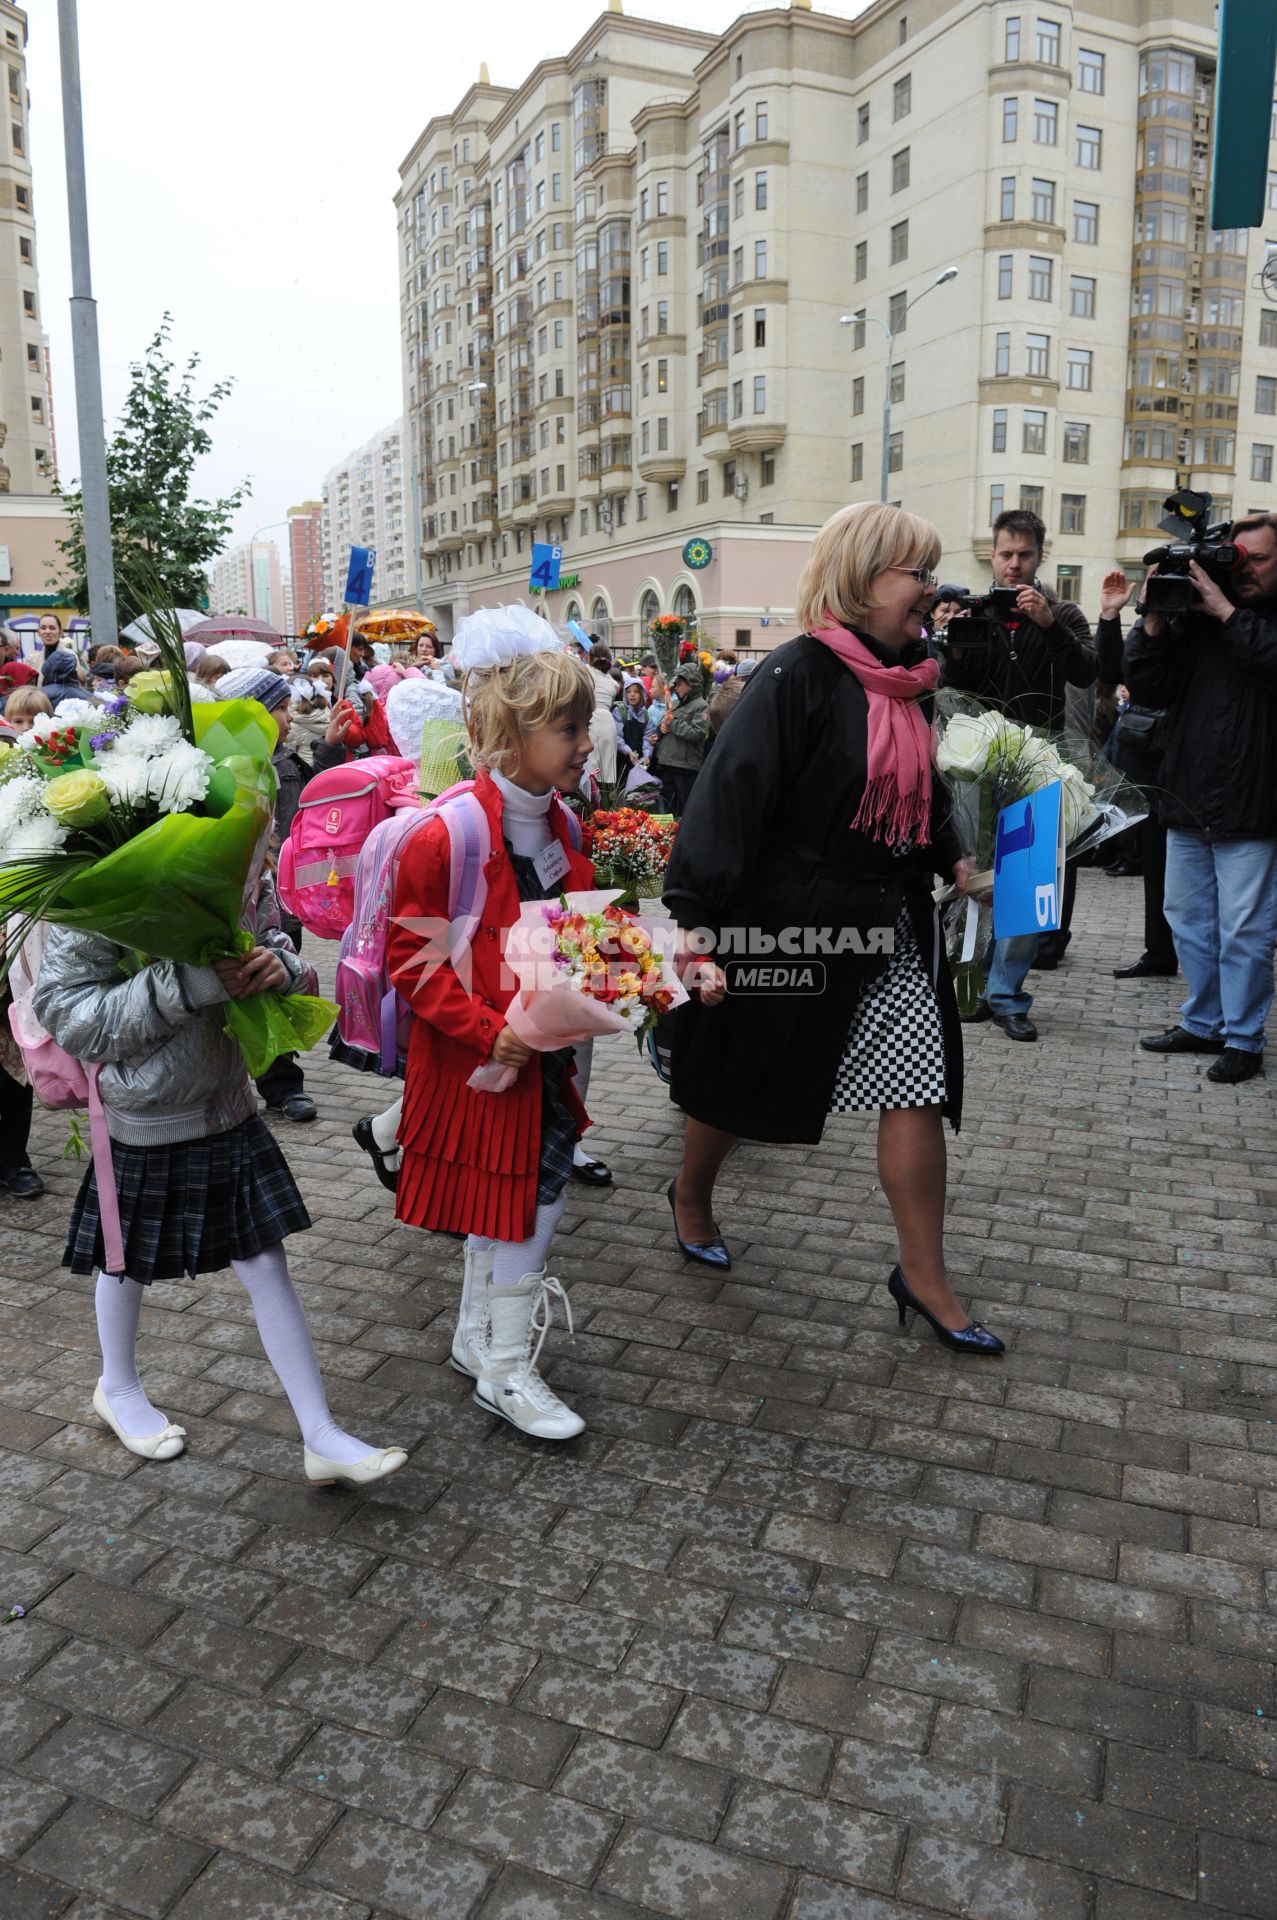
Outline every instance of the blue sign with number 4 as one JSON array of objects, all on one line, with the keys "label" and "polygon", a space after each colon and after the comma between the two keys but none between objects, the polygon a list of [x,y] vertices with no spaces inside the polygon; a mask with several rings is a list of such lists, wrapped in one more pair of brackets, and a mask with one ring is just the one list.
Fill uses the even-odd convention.
[{"label": "blue sign with number 4", "polygon": [[534,542],[532,553],[532,564],[529,583],[531,587],[546,592],[553,592],[559,589],[562,554],[562,545]]},{"label": "blue sign with number 4", "polygon": [[376,550],[370,547],[352,546],[345,591],[345,602],[349,605],[367,607],[370,603],[372,583],[375,566]]}]

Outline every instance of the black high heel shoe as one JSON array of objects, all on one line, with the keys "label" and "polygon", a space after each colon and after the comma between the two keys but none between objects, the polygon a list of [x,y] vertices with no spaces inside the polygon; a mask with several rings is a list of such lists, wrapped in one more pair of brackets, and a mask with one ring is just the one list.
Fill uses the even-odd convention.
[{"label": "black high heel shoe", "polygon": [[926,1320],[942,1345],[956,1352],[991,1357],[1005,1352],[1005,1343],[976,1320],[961,1329],[950,1329],[937,1320],[909,1289],[898,1263],[889,1277],[888,1290],[898,1308],[900,1325],[905,1326],[907,1310],[911,1310]]},{"label": "black high heel shoe", "polygon": [[709,1243],[699,1244],[685,1242],[678,1231],[675,1198],[675,1181],[671,1181],[667,1193],[674,1219],[676,1242],[685,1256],[703,1264],[724,1271],[730,1270],[732,1265],[731,1256],[721,1235],[717,1236]]}]

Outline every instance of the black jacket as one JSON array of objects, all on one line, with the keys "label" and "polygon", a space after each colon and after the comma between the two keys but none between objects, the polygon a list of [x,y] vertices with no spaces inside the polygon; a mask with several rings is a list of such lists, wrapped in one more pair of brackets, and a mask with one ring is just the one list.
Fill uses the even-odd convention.
[{"label": "black jacket", "polygon": [[[944,783],[934,780],[931,844],[903,857],[851,827],[866,782],[868,702],[858,679],[830,649],[808,635],[778,647],[747,681],[699,775],[680,825],[664,893],[670,913],[683,928],[753,928],[774,937],[784,929],[893,929],[902,899],[908,903],[918,944],[936,985],[945,1030],[949,1116],[957,1123],[961,1100],[961,1034],[930,893],[935,872],[948,879],[961,852],[949,824]],[[815,956],[825,970],[823,991],[811,995],[732,994],[715,1009],[691,1003],[675,1015],[671,1092],[684,1112],[724,1130],[758,1140],[815,1142],[820,1139],[860,987],[887,967],[885,957],[847,953]]]},{"label": "black jacket", "polygon": [[[1046,630],[1026,617],[1013,629],[1001,626],[987,645],[964,648],[961,653],[942,655],[942,685],[967,692],[999,708],[1016,723],[1059,733],[1065,726],[1065,689],[1069,686],[1087,688],[1096,681],[1099,664],[1088,621],[1079,606],[1058,600],[1039,585],[1055,618]],[[945,636],[954,639],[959,630],[955,621]]]},{"label": "black jacket", "polygon": [[1124,655],[1124,676],[1134,701],[1145,707],[1167,709],[1160,726],[1159,816],[1167,825],[1219,838],[1268,838],[1277,836],[1277,598],[1257,605],[1238,608],[1222,623],[1197,612],[1166,619],[1156,639],[1137,622]]}]

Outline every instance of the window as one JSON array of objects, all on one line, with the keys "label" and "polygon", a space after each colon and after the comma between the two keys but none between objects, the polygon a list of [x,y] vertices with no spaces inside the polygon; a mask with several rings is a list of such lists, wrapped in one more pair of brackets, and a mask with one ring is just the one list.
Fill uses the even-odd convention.
[{"label": "window", "polygon": [[867,241],[861,240],[856,243],[854,255],[854,278],[857,282],[862,281],[867,277]]},{"label": "window", "polygon": [[1255,412],[1267,415],[1277,414],[1277,377],[1260,375],[1256,379]]},{"label": "window", "polygon": [[765,141],[768,137],[768,104],[764,102],[759,102],[756,107],[756,127],[755,136],[757,141]]},{"label": "window", "polygon": [[896,264],[902,262],[908,258],[908,242],[909,224],[907,219],[892,226],[890,233],[890,264]]},{"label": "window", "polygon": [[732,350],[734,354],[743,351],[744,341],[744,314],[738,314],[733,317],[732,330]]},{"label": "window", "polygon": [[755,210],[766,210],[768,203],[768,176],[766,170],[760,170],[755,173]]},{"label": "window", "polygon": [[679,501],[679,488],[680,484],[677,480],[667,483],[666,490],[666,512],[677,512]]},{"label": "window", "polygon": [[857,144],[863,144],[868,140],[870,129],[870,108],[868,102],[859,106],[857,114]]},{"label": "window", "polygon": [[857,213],[866,211],[868,207],[868,184],[869,180],[868,171],[859,174],[856,179],[856,209]]},{"label": "window", "polygon": [[852,394],[852,404],[851,411],[854,416],[863,414],[865,399],[865,382],[863,376],[857,376],[853,379]]},{"label": "window", "polygon": [[901,471],[903,466],[903,431],[895,431],[888,437],[888,456],[887,469],[889,473],[895,473]]},{"label": "window", "polygon": [[890,333],[898,334],[905,329],[907,314],[907,294],[903,291],[890,295],[888,311],[888,324]]},{"label": "window", "polygon": [[1010,16],[1005,23],[1004,59],[1007,63],[1018,62],[1021,56],[1021,21],[1019,16]]},{"label": "window", "polygon": [[998,255],[997,298],[1008,299],[1013,296],[1013,254]]},{"label": "window", "polygon": [[667,416],[660,416],[657,421],[657,451],[668,451],[669,443],[669,420]]},{"label": "window", "polygon": [[853,483],[863,481],[863,443],[853,443],[850,450],[851,454],[850,477]]},{"label": "window", "polygon": [[1053,262],[1050,257],[1029,255],[1029,279],[1028,292],[1031,299],[1049,301],[1053,298]]},{"label": "window", "polygon": [[1066,387],[1077,390],[1091,390],[1092,384],[1093,356],[1091,350],[1068,348],[1066,356]]},{"label": "window", "polygon": [[656,187],[656,213],[657,217],[667,216],[669,212],[669,182],[664,180],[658,180]]},{"label": "window", "polygon": [[645,246],[639,251],[639,277],[641,281],[646,281],[650,276],[650,248]]},{"label": "window", "polygon": [[1273,479],[1273,444],[1252,444],[1251,452],[1250,477],[1252,481],[1268,483]]},{"label": "window", "polygon": [[1063,462],[1070,464],[1087,464],[1089,460],[1089,424],[1082,422],[1065,422],[1063,428],[1062,449]]},{"label": "window", "polygon": [[898,121],[909,114],[911,110],[911,75],[906,75],[895,81],[893,89],[893,120]]},{"label": "window", "polygon": [[1103,53],[1082,49],[1078,52],[1077,85],[1081,92],[1102,96],[1105,90],[1105,57]]},{"label": "window", "polygon": [[1072,236],[1075,242],[1086,244],[1098,244],[1099,213],[1098,204],[1079,201],[1073,201],[1073,227]]},{"label": "window", "polygon": [[641,522],[647,519],[647,494],[645,490],[639,490],[636,495],[636,519]]},{"label": "window", "polygon": [[753,411],[755,415],[766,414],[766,378],[762,375],[755,375],[753,385]]},{"label": "window", "polygon": [[1027,454],[1046,454],[1046,430],[1047,416],[1044,410],[1025,408],[1023,416],[1023,451]]},{"label": "window", "polygon": [[853,316],[852,341],[853,350],[864,348],[866,332],[866,313],[863,308],[855,312]]},{"label": "window", "polygon": [[656,392],[665,394],[669,389],[669,363],[667,359],[659,359],[656,364]]},{"label": "window", "polygon": [[1008,411],[1004,408],[993,409],[991,449],[994,452],[1006,452],[1007,443]]},{"label": "window", "polygon": [[891,189],[893,193],[906,189],[910,183],[911,164],[909,147],[898,151],[892,156],[891,169]]},{"label": "window", "polygon": [[1069,312],[1072,317],[1094,318],[1095,313],[1096,279],[1090,276],[1072,275],[1070,279]]},{"label": "window", "polygon": [[754,278],[761,281],[767,277],[767,250],[768,244],[765,239],[755,240],[754,251]]},{"label": "window", "polygon": [[998,483],[990,486],[989,517],[990,526],[994,523],[1005,509],[1005,488],[1003,484]]},{"label": "window", "polygon": [[996,377],[1007,377],[1010,372],[1010,332],[998,332],[995,337],[995,351],[994,372]]},{"label": "window", "polygon": [[743,382],[739,380],[732,383],[731,392],[731,418],[736,419],[742,418],[744,412],[743,395]]},{"label": "window", "polygon": [[1049,340],[1047,335],[1038,333],[1028,333],[1026,337],[1026,374],[1032,378],[1049,378]]},{"label": "window", "polygon": [[551,150],[556,152],[561,150],[561,124],[557,122],[551,124]]},{"label": "window", "polygon": [[1056,65],[1060,64],[1061,30],[1059,23],[1039,18],[1036,23],[1035,40],[1035,58],[1040,64]]},{"label": "window", "polygon": [[1004,221],[1014,220],[1016,211],[1016,181],[1014,176],[1006,176],[1001,179],[999,218]]},{"label": "window", "polygon": [[1018,134],[1018,99],[1014,96],[1003,98],[1002,107],[1002,138],[1004,142],[1011,143],[1016,141]]},{"label": "window", "polygon": [[1019,491],[1019,506],[1021,510],[1033,512],[1041,516],[1044,503],[1044,488],[1040,485],[1021,485]]},{"label": "window", "polygon": [[733,218],[739,220],[744,218],[744,212],[745,180],[743,175],[735,181],[733,189],[733,206],[732,210]]},{"label": "window", "polygon": [[768,486],[774,484],[776,472],[776,456],[774,450],[767,450],[761,453],[760,462],[760,486]]},{"label": "window", "polygon": [[756,308],[754,312],[754,344],[756,348],[766,346],[766,308]]},{"label": "window", "polygon": [[737,112],[734,117],[734,146],[737,150],[745,144],[745,114],[743,109]]},{"label": "window", "polygon": [[1072,493],[1061,493],[1061,508],[1060,531],[1066,534],[1084,534],[1086,529],[1086,496]]},{"label": "window", "polygon": [[723,497],[730,497],[734,494],[736,481],[737,465],[734,460],[729,460],[724,463],[722,474],[722,489]]},{"label": "window", "polygon": [[1075,129],[1075,154],[1076,164],[1083,169],[1099,170],[1101,166],[1101,156],[1102,136],[1100,128],[1078,125]]},{"label": "window", "polygon": [[706,504],[709,499],[709,473],[707,469],[698,470],[697,479],[697,504]]},{"label": "window", "polygon": [[1031,196],[1030,217],[1033,222],[1043,224],[1055,224],[1056,187],[1054,182],[1046,179],[1034,178],[1031,184]]},{"label": "window", "polygon": [[[656,304],[656,316],[657,322],[656,329],[658,336],[669,334],[669,300],[658,300]],[[562,345],[561,339],[556,338],[556,345]],[[562,323],[556,323],[556,333],[558,328]]]},{"label": "window", "polygon": [[29,290],[23,290],[23,310],[25,315],[29,317],[35,317],[36,313],[35,294]]},{"label": "window", "polygon": [[732,258],[733,264],[732,285],[738,285],[744,281],[744,247],[734,248]]},{"label": "window", "polygon": [[1277,309],[1267,308],[1261,308],[1260,315],[1259,344],[1265,346],[1277,346]]},{"label": "window", "polygon": [[669,242],[659,241],[656,247],[656,272],[658,277],[667,276],[669,269]]},{"label": "window", "polygon": [[905,364],[901,362],[894,362],[890,369],[889,382],[890,400],[893,405],[903,403],[905,396]]},{"label": "window", "polygon": [[1058,103],[1035,98],[1033,110],[1033,139],[1036,143],[1055,145],[1057,141],[1059,112]]}]

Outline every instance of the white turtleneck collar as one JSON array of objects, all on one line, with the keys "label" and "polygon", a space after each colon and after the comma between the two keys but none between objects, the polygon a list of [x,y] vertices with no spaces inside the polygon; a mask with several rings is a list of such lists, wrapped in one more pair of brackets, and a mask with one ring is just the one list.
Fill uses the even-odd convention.
[{"label": "white turtleneck collar", "polygon": [[540,795],[528,792],[494,769],[491,777],[502,799],[504,837],[515,854],[535,856],[540,853],[554,837],[549,817],[554,797],[553,788]]}]

